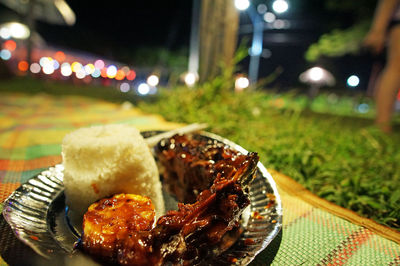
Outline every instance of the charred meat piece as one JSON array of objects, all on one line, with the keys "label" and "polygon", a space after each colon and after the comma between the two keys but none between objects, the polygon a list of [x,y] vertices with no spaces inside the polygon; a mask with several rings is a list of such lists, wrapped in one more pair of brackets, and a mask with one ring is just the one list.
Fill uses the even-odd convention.
[{"label": "charred meat piece", "polygon": [[178,211],[170,211],[165,215],[159,218],[155,228],[148,232],[137,232],[129,236],[123,244],[118,257],[118,263],[128,265],[194,265],[202,263],[212,256],[218,255],[223,251],[221,247],[222,241],[227,232],[237,229],[241,213],[250,203],[246,191],[249,184],[253,178],[259,156],[254,152],[247,155],[238,154],[235,152],[227,151],[222,154],[233,154],[223,159],[219,160],[213,168],[212,177],[212,185],[200,193],[195,204],[186,204],[178,203]]},{"label": "charred meat piece", "polygon": [[83,235],[81,241],[81,246],[86,253],[93,255],[99,260],[105,260],[112,263],[116,261],[117,254],[121,244],[132,231],[141,231],[150,230],[154,224],[155,211],[151,200],[147,197],[131,194],[119,194],[109,198],[103,199],[91,205],[88,209],[84,216],[83,225]]},{"label": "charred meat piece", "polygon": [[[161,141],[155,149],[157,157],[161,165],[165,169],[163,173],[163,183],[167,190],[176,197],[179,202],[189,203],[193,203],[200,192],[211,187],[215,176],[216,168],[224,167],[229,168],[233,167],[230,163],[226,163],[225,159],[229,158],[233,160],[240,154],[237,151],[226,148],[224,144],[211,140],[207,141],[203,139],[197,139],[191,135],[176,135],[171,138]],[[232,169],[226,169],[229,171]]]},{"label": "charred meat piece", "polygon": [[[178,194],[178,198],[195,199],[193,203],[178,203],[178,210],[170,211],[165,215],[159,218],[154,228],[150,230],[146,229],[130,227],[119,238],[119,232],[117,241],[112,243],[118,243],[110,249],[97,247],[110,242],[102,242],[97,245],[97,241],[87,241],[84,237],[83,242],[90,243],[83,249],[88,253],[105,261],[122,265],[198,265],[223,252],[226,247],[224,240],[231,232],[238,232],[240,215],[250,202],[247,193],[249,185],[254,176],[258,161],[258,155],[254,153],[243,155],[221,144],[211,143],[185,136],[175,136],[157,147],[157,154],[163,167],[164,182],[169,182],[171,191]],[[199,193],[193,192],[190,186],[194,187]],[[179,187],[174,189],[174,183]],[[85,230],[84,236],[88,234]]]}]

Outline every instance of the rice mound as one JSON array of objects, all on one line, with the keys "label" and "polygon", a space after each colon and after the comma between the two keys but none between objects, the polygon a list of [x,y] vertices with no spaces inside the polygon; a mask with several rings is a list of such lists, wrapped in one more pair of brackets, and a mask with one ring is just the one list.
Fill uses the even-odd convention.
[{"label": "rice mound", "polygon": [[136,128],[126,125],[106,125],[79,129],[66,135],[62,142],[62,154],[64,169],[64,180],[66,203],[76,215],[82,216],[91,204],[100,199],[119,193],[129,193],[150,197],[155,207],[157,216],[164,214],[164,205],[160,180],[156,163],[149,148],[144,139]]}]

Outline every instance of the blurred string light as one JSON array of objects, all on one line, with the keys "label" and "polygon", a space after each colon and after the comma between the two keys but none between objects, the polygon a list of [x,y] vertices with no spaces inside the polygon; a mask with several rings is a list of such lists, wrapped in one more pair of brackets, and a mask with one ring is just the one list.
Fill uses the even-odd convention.
[{"label": "blurred string light", "polygon": [[289,7],[288,3],[284,0],[275,0],[272,5],[273,10],[277,13],[283,13],[287,11]]},{"label": "blurred string light", "polygon": [[363,113],[368,113],[370,109],[369,105],[366,103],[362,103],[360,104],[359,104],[357,108],[358,112]]},{"label": "blurred string light", "polygon": [[95,66],[92,64],[90,63],[84,66],[84,71],[88,74],[86,75],[91,75],[95,70]]},{"label": "blurred string light", "polygon": [[136,77],[136,72],[133,70],[129,70],[128,74],[126,76],[127,80],[131,81],[135,79]]},{"label": "blurred string light", "polygon": [[241,91],[248,87],[250,83],[248,78],[244,77],[238,77],[235,81],[235,90],[237,91]]},{"label": "blurred string light", "polygon": [[267,12],[268,9],[266,5],[264,4],[259,4],[257,7],[257,12],[260,14],[265,14],[263,13]]},{"label": "blurred string light", "polygon": [[53,60],[53,66],[55,70],[59,69],[60,65],[58,61],[57,60]]},{"label": "blurred string light", "polygon": [[9,60],[11,57],[11,53],[10,51],[6,49],[2,49],[0,52],[0,58],[4,60]]},{"label": "blurred string light", "polygon": [[196,74],[190,72],[186,74],[185,73],[184,80],[185,84],[189,87],[195,86],[194,85],[196,82],[198,78]]},{"label": "blurred string light", "polygon": [[235,7],[239,10],[243,11],[247,9],[250,5],[250,4],[249,0],[235,0],[234,5],[235,3]]},{"label": "blurred string light", "polygon": [[82,64],[78,62],[77,63],[76,61],[72,63],[71,66],[72,71],[76,73],[82,70],[83,68]]},{"label": "blurred string light", "polygon": [[93,78],[96,78],[100,77],[101,73],[101,71],[100,70],[96,68],[92,74],[91,74]]},{"label": "blurred string light", "polygon": [[42,67],[43,74],[44,73],[48,75],[52,74],[54,73],[54,69],[53,65],[49,64],[47,64],[43,66]]},{"label": "blurred string light", "polygon": [[11,38],[11,34],[8,28],[4,27],[0,27],[0,37],[4,39],[8,39]]},{"label": "blurred string light", "polygon": [[347,80],[347,85],[351,87],[356,87],[358,86],[360,81],[359,77],[355,75],[351,75]]},{"label": "blurred string light", "polygon": [[71,76],[72,72],[71,65],[68,63],[66,62],[62,64],[61,67],[61,74],[66,77]]},{"label": "blurred string light", "polygon": [[26,72],[28,70],[29,66],[27,61],[20,61],[18,64],[18,69],[22,72]]},{"label": "blurred string light", "polygon": [[120,81],[124,79],[125,77],[125,72],[123,70],[119,69],[116,74],[115,79]]},{"label": "blurred string light", "polygon": [[121,83],[120,87],[120,91],[124,93],[128,92],[130,90],[130,86],[129,83],[125,82]]},{"label": "blurred string light", "polygon": [[82,68],[77,71],[75,73],[76,78],[81,79],[82,79],[86,77],[86,73],[84,69]]},{"label": "blurred string light", "polygon": [[274,13],[270,12],[266,12],[263,16],[264,21],[268,23],[271,23],[275,21],[276,17]]},{"label": "blurred string light", "polygon": [[122,67],[121,69],[125,74],[127,76],[130,70],[131,69],[127,66]]},{"label": "blurred string light", "polygon": [[94,64],[95,68],[100,69],[100,70],[104,68],[105,66],[105,64],[103,60],[99,59],[97,60],[96,60]]},{"label": "blurred string light", "polygon": [[146,95],[149,94],[150,90],[150,89],[149,85],[145,83],[141,83],[141,85],[140,83],[137,89],[138,93],[142,95]]},{"label": "blurred string light", "polygon": [[41,67],[40,64],[36,63],[32,63],[30,67],[30,71],[35,74],[39,73],[41,71]]},{"label": "blurred string light", "polygon": [[54,54],[54,58],[60,62],[61,62],[65,61],[66,57],[64,52],[60,51],[58,51]]},{"label": "blurred string light", "polygon": [[107,77],[109,78],[113,78],[115,77],[117,73],[117,69],[115,65],[111,65],[107,67]]},{"label": "blurred string light", "polygon": [[101,69],[100,72],[100,76],[104,78],[107,78],[107,68],[105,67]]},{"label": "blurred string light", "polygon": [[8,40],[3,43],[3,48],[8,50],[11,51],[11,52],[15,50],[17,46],[15,41],[11,40]]},{"label": "blurred string light", "polygon": [[159,83],[159,77],[153,74],[151,75],[147,78],[147,84],[150,86],[154,87],[158,85]]},{"label": "blurred string light", "polygon": [[16,22],[8,22],[10,23],[5,23],[0,25],[0,36],[4,39],[8,39],[11,37],[17,39],[24,39],[28,38],[30,34],[30,30],[29,29],[26,25]]}]

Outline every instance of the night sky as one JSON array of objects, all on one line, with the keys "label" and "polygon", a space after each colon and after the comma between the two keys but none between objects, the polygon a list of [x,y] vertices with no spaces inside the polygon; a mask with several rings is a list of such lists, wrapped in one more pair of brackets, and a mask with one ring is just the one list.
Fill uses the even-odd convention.
[{"label": "night sky", "polygon": [[[37,30],[50,45],[89,52],[128,63],[141,48],[162,47],[169,50],[188,48],[191,22],[191,0],[157,1],[96,1],[66,0],[76,15],[76,23],[73,27],[52,25],[38,21],[36,25]],[[304,53],[309,45],[318,40],[319,35],[336,27],[345,27],[351,25],[352,21],[351,14],[338,13],[325,10],[322,1],[316,0],[309,0],[305,1],[290,1],[290,10],[279,18],[290,20],[295,27],[288,30],[280,30],[264,31],[264,48],[268,49],[271,53],[270,57],[261,59],[260,76],[266,76],[279,66],[284,66],[284,72],[277,84],[285,86],[289,82],[297,82],[297,75],[311,65],[304,60]],[[244,11],[240,15],[240,27],[250,23],[248,15]],[[239,40],[246,38],[251,39],[251,33],[240,33]],[[241,65],[243,70],[247,72],[248,61],[244,60]],[[271,3],[271,1],[253,0],[252,4],[261,3]],[[0,5],[0,13],[8,10]],[[341,67],[332,64],[332,69]]]}]

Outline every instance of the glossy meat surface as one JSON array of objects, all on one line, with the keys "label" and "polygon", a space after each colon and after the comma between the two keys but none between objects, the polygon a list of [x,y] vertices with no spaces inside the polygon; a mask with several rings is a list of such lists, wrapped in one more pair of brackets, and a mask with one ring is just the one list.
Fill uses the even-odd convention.
[{"label": "glossy meat surface", "polygon": [[105,259],[111,262],[115,260],[118,251],[122,243],[132,231],[143,231],[150,230],[153,226],[155,214],[154,206],[149,198],[142,196],[131,194],[119,194],[109,198],[103,199],[91,205],[84,216],[83,225],[82,247],[86,253],[94,255],[100,260]]},{"label": "glossy meat surface", "polygon": [[255,152],[244,155],[221,144],[200,140],[184,135],[171,138],[166,140],[157,147],[156,153],[163,168],[164,182],[168,182],[171,193],[176,193],[178,198],[192,200],[192,203],[179,203],[177,210],[170,211],[165,215],[159,218],[155,227],[151,229],[132,228],[127,230],[122,237],[118,237],[117,245],[110,250],[106,248],[106,253],[101,248],[94,251],[87,249],[83,249],[98,258],[99,250],[103,252],[101,256],[103,261],[125,265],[196,265],[204,263],[210,258],[219,254],[229,247],[227,240],[232,242],[232,235],[238,232],[241,213],[250,203],[247,193],[247,187],[253,179],[259,157]]},{"label": "glossy meat surface", "polygon": [[224,160],[226,159],[235,160],[236,157],[240,155],[237,151],[227,148],[224,144],[211,140],[207,141],[203,139],[198,139],[192,136],[184,135],[175,135],[174,137],[161,141],[155,149],[157,157],[161,164],[166,169],[163,173],[163,184],[171,194],[175,195],[179,202],[191,203],[195,202],[197,197],[201,191],[209,188],[216,176],[215,173],[218,171],[222,172],[224,166],[228,172],[232,170],[233,164]]}]

